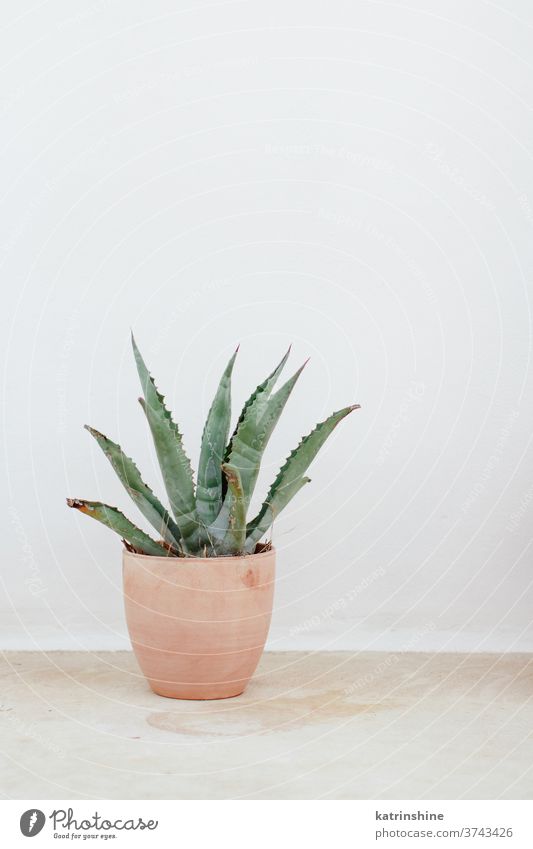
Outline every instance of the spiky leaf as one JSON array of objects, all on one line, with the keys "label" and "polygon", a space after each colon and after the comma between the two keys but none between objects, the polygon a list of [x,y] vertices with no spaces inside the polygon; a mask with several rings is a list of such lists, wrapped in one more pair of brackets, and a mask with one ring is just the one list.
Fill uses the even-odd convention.
[{"label": "spiky leaf", "polygon": [[305,484],[310,483],[310,478],[306,477],[300,477],[278,488],[273,495],[271,500],[268,504],[263,506],[260,520],[257,516],[247,527],[247,534],[245,547],[246,553],[254,553],[257,543],[268,530],[276,518]]},{"label": "spiky leaf", "polygon": [[164,403],[164,399],[157,389],[154,380],[148,370],[132,335],[132,343],[138,371],[144,396],[140,401],[147,418],[154,442],[159,463],[172,510],[181,535],[181,544],[185,553],[193,553],[200,534],[195,505],[194,485],[191,464],[183,448],[181,432]]},{"label": "spiky leaf", "polygon": [[223,464],[222,468],[228,483],[228,490],[227,497],[229,501],[228,527],[222,543],[217,546],[217,551],[222,554],[232,554],[237,555],[244,552],[246,535],[246,507],[241,478],[238,469],[228,464]]},{"label": "spiky leaf", "polygon": [[[220,511],[212,524],[205,529],[206,539],[214,546],[224,539],[229,525],[229,517],[232,499],[228,495],[227,491]],[[225,475],[226,485],[227,490],[227,479]]]},{"label": "spiky leaf", "polygon": [[124,453],[120,446],[100,432],[85,424],[85,427],[94,438],[113,468],[124,487],[141,512],[168,544],[178,550],[180,535],[179,528],[152,490],[145,484],[137,467],[133,460]]},{"label": "spiky leaf", "polygon": [[181,534],[180,544],[184,552],[193,554],[198,543],[199,533],[199,525],[194,504],[194,492],[188,484],[190,480],[190,466],[184,452],[180,451],[181,443],[171,421],[158,410],[154,410],[141,397],[139,401],[145,413],[152,435],[164,483],[175,520]]},{"label": "spiky leaf", "polygon": [[222,375],[216,394],[209,411],[203,432],[198,471],[196,498],[196,505],[199,519],[209,526],[214,521],[219,512],[222,505],[223,479],[221,468],[228,438],[231,414],[231,377],[237,352],[235,351]]},{"label": "spiky leaf", "polygon": [[154,540],[131,522],[127,517],[114,507],[98,502],[75,499],[67,499],[68,506],[74,508],[100,522],[120,535],[139,553],[158,556],[169,556],[177,553],[169,551],[163,544]]},{"label": "spiky leaf", "polygon": [[251,408],[259,397],[264,395],[269,396],[275,383],[288,359],[291,349],[290,345],[288,350],[280,362],[273,371],[262,383],[257,386],[245,403],[242,409],[238,420],[226,450],[223,460],[228,463],[235,438],[247,416]]},{"label": "spiky leaf", "polygon": [[[291,453],[277,475],[257,516],[247,526],[247,549],[251,548],[268,529],[271,523],[266,521],[270,515],[279,515],[280,511],[296,493],[306,481],[303,476],[318,452],[339,422],[360,405],[352,405],[332,414],[329,418],[317,425],[312,432],[302,439],[300,443]],[[290,497],[283,503],[285,496]]]},{"label": "spiky leaf", "polygon": [[[308,361],[306,361],[284,385],[274,394],[269,398],[264,412],[259,422],[256,435],[255,445],[259,455],[259,465],[260,465],[264,451],[284,409],[287,402],[300,376]],[[254,468],[251,478],[248,485],[248,498],[250,498],[256,483],[258,468]]]},{"label": "spiky leaf", "polygon": [[228,462],[239,470],[246,504],[249,504],[257,479],[263,453],[288,399],[306,363],[273,395],[271,395],[272,386],[279,373],[277,369],[266,383],[264,390],[258,393],[248,408],[234,436]]}]

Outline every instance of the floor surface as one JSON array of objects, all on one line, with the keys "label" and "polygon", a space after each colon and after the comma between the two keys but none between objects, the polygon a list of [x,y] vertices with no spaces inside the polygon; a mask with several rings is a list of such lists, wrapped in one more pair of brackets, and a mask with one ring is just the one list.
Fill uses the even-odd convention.
[{"label": "floor surface", "polygon": [[117,798],[254,799],[383,798],[398,799],[501,798],[532,799],[533,792],[533,655],[490,655],[267,652],[246,694],[234,699],[211,702],[183,702],[157,697],[148,689],[131,653],[5,652],[1,661],[0,746],[2,761],[0,792],[4,798],[37,799]]}]

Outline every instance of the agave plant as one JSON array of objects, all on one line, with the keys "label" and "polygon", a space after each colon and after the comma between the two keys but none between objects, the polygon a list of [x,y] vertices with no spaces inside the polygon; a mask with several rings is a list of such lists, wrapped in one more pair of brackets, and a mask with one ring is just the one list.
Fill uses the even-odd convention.
[{"label": "agave plant", "polygon": [[345,407],[317,425],[291,453],[278,473],[257,515],[247,523],[248,509],[259,472],[262,455],[288,399],[306,363],[277,391],[272,392],[289,356],[290,348],[275,369],[255,390],[246,402],[230,438],[231,400],[231,377],[238,349],[231,357],[223,373],[204,426],[196,487],[190,462],[183,447],[182,436],[148,370],[132,335],[132,345],[143,394],[139,400],[148,421],[170,506],[170,513],[143,480],[135,462],[125,454],[120,446],[92,427],[85,426],[98,443],[133,501],[162,539],[156,540],[137,527],[118,509],[103,503],[78,499],[67,499],[68,505],[99,521],[119,534],[128,550],[143,554],[163,556],[211,557],[252,554],[279,514],[309,479],[305,472],[336,425],[359,405]]}]

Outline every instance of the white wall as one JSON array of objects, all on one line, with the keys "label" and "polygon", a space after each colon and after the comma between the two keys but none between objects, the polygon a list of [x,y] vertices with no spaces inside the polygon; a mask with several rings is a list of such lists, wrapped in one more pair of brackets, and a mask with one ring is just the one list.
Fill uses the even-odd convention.
[{"label": "white wall", "polygon": [[533,266],[532,64],[533,12],[526,0],[371,2],[135,2],[123,0],[37,4],[12,0],[2,5],[0,118],[2,126],[1,266],[4,438],[1,647],[125,647],[120,584],[120,543],[111,532],[66,509],[65,496],[104,498],[136,514],[83,425],[87,421],[121,442],[155,486],[162,488],[143,419],[129,344],[130,325],[183,427],[189,452],[196,460],[202,423],[222,367],[236,342],[242,342],[234,386],[236,407],[293,341],[293,369],[310,354],[312,358],[269,448],[259,496],[299,437],[331,411],[356,400],[363,408],[342,424],[312,469],[313,481],[275,527],[280,572],[270,647],[531,650],[533,481],[530,289]]}]

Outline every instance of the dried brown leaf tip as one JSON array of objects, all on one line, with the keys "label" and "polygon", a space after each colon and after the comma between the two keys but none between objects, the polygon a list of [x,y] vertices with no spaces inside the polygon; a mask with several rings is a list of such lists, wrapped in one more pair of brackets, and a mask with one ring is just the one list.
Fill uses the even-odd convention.
[{"label": "dried brown leaf tip", "polygon": [[88,514],[90,511],[85,502],[77,499],[66,498],[66,502],[69,507],[76,509],[84,513]]}]

